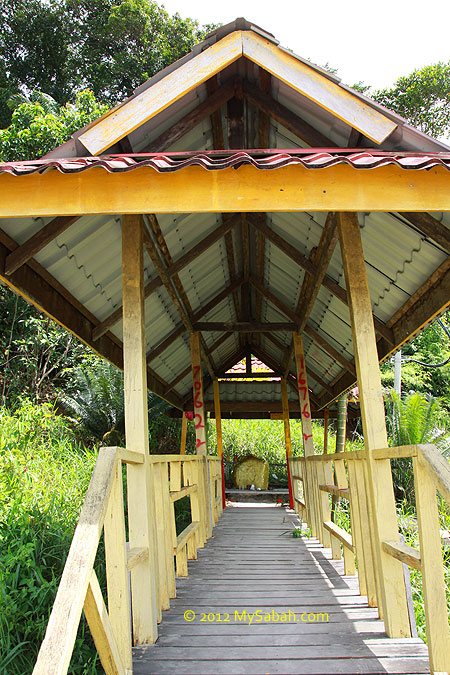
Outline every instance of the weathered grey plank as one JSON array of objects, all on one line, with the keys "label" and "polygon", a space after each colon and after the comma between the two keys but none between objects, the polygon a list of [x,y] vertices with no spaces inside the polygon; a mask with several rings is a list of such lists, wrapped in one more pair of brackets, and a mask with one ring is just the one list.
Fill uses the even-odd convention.
[{"label": "weathered grey plank", "polygon": [[[317,540],[295,539],[282,533],[293,528],[296,516],[270,504],[251,507],[227,508],[204,549],[198,551],[198,560],[189,562],[189,577],[177,581],[177,598],[171,600],[171,609],[164,613],[157,644],[134,650],[134,675],[212,675],[276,675],[380,673],[428,673],[427,648],[420,639],[388,639],[376,608],[368,608],[366,596],[360,596],[357,577],[344,577],[343,560],[331,560],[331,552],[322,548]],[[280,615],[291,613],[291,621],[257,622],[241,615],[244,609],[249,615],[259,610],[262,616],[274,610]],[[328,615],[328,621],[302,622],[299,618],[303,612]],[[193,622],[186,622],[184,614],[187,608],[197,613]]]}]

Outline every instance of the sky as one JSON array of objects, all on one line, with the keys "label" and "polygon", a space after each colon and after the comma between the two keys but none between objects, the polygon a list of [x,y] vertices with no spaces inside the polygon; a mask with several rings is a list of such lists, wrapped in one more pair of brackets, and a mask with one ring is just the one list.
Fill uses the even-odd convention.
[{"label": "sky", "polygon": [[190,17],[202,23],[227,23],[241,16],[270,32],[280,41],[281,45],[322,66],[327,63],[338,70],[337,74],[346,84],[351,85],[361,81],[375,89],[392,86],[398,77],[409,74],[415,69],[441,61],[450,61],[450,41],[447,36],[450,25],[450,0],[430,0],[423,2],[400,0],[376,0],[370,3],[365,0],[318,0],[306,3],[301,1],[278,0],[274,3],[267,0],[226,0],[222,3],[203,0],[160,0],[170,14],[177,12],[183,17]]}]

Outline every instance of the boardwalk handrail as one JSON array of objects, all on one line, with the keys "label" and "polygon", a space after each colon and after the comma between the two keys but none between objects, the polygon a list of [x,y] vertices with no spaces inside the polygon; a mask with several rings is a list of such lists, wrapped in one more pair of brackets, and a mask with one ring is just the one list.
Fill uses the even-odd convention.
[{"label": "boardwalk handrail", "polygon": [[[351,452],[345,452],[290,458],[290,464],[295,507],[300,516],[310,525],[313,533],[324,546],[331,546],[333,558],[340,558],[343,545],[345,574],[355,573],[355,555],[357,561],[360,593],[368,596],[369,604],[380,607],[378,570],[374,561],[369,534],[370,522],[370,508],[365,491],[364,461],[369,457],[365,450]],[[420,551],[402,542],[399,535],[396,539],[379,541],[380,546],[384,554],[421,571],[428,647],[431,672],[450,673],[450,638],[437,496],[436,490],[450,507],[450,465],[433,444],[421,444],[377,449],[372,451],[371,458],[376,461],[412,458]],[[350,501],[350,534],[331,521],[330,494],[336,499],[345,498]]]},{"label": "boardwalk handrail", "polygon": [[[65,675],[69,668],[81,615],[84,611],[98,654],[106,675],[132,675],[132,655],[131,602],[128,574],[151,556],[154,560],[155,600],[159,617],[162,609],[169,609],[169,599],[176,596],[174,557],[178,576],[187,576],[187,559],[197,558],[197,548],[203,546],[208,537],[206,510],[210,507],[214,524],[222,512],[220,458],[194,455],[154,455],[148,456],[117,447],[100,449],[63,572],[45,634],[32,675]],[[122,463],[144,465],[150,474],[149,486],[152,491],[155,510],[155,531],[154,552],[142,547],[126,551],[125,516],[123,493]],[[94,568],[94,564],[101,535],[104,528],[108,600],[107,610]],[[174,502],[185,496],[190,497],[192,522],[176,537]]]}]

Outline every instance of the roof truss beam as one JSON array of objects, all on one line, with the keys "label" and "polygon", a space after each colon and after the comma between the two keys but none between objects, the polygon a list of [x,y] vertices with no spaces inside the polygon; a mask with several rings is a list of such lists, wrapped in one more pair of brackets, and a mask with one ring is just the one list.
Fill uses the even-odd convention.
[{"label": "roof truss beam", "polygon": [[18,247],[8,255],[5,261],[5,274],[9,276],[32,258],[41,250],[78,220],[80,216],[60,216],[53,219],[24,243]]},{"label": "roof truss beam", "polygon": [[266,323],[258,322],[196,322],[194,325],[194,330],[198,331],[213,332],[222,332],[245,333],[273,331],[284,332],[289,331],[291,332],[296,329],[296,323],[278,322],[270,322]]},{"label": "roof truss beam", "polygon": [[[173,277],[194,261],[209,248],[218,241],[240,222],[239,216],[235,215],[230,217],[202,240],[194,246],[177,260],[168,265],[166,269],[166,273],[169,277]],[[93,339],[96,340],[109,330],[112,326],[120,320],[122,316],[122,306],[120,306],[108,317],[98,325],[94,331]],[[144,294],[146,298],[164,284],[159,275],[146,284],[144,290]]]}]

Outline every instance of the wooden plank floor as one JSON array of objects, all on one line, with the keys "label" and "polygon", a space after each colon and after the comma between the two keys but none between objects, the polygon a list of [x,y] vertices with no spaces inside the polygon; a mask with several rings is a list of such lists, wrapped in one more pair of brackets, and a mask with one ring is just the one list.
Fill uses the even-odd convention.
[{"label": "wooden plank floor", "polygon": [[[384,625],[377,617],[377,610],[367,606],[366,598],[359,595],[357,577],[343,577],[343,562],[331,560],[330,551],[322,548],[317,540],[295,538],[283,532],[293,529],[295,515],[279,506],[245,503],[227,507],[206,546],[198,552],[198,560],[189,562],[189,578],[177,579],[177,598],[172,600],[170,610],[164,612],[157,643],[153,646],[134,648],[134,675],[286,675],[348,673],[429,673],[426,647],[420,639],[388,639],[384,631]],[[275,610],[279,615],[291,613],[291,621],[241,621],[234,613],[245,611],[250,614],[260,610],[262,616]],[[328,615],[328,621],[302,622],[300,618],[303,612]],[[196,613],[195,621],[187,622],[183,616],[187,609]],[[208,621],[208,614],[225,619],[229,613],[229,621]]]}]

